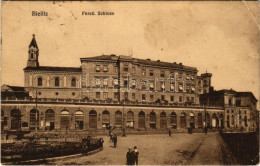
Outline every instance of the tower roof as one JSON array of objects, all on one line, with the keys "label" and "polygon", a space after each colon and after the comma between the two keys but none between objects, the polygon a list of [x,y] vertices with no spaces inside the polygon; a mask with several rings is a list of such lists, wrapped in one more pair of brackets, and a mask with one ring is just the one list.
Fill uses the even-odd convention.
[{"label": "tower roof", "polygon": [[37,43],[35,37],[34,33],[33,36],[33,37],[31,42],[29,46],[30,48],[32,46],[38,49]]}]

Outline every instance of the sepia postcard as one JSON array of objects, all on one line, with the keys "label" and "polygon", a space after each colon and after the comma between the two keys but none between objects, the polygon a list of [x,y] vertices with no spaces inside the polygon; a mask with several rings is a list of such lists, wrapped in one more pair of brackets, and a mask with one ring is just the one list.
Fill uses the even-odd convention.
[{"label": "sepia postcard", "polygon": [[259,159],[259,1],[253,1],[2,1],[1,6],[1,165],[8,165],[258,165]]}]

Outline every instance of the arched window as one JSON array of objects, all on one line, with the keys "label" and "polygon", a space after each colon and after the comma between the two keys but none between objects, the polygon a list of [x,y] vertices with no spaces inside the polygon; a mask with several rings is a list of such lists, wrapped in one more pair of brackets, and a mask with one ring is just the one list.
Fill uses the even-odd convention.
[{"label": "arched window", "polygon": [[11,115],[10,113],[11,117],[11,130],[20,130],[21,128],[21,111],[17,109],[13,109],[12,111],[11,109]]},{"label": "arched window", "polygon": [[212,127],[214,128],[218,127],[218,120],[216,115],[215,112],[212,116]]},{"label": "arched window", "polygon": [[65,131],[69,130],[70,124],[70,115],[68,110],[62,110],[60,116],[61,116],[60,119],[60,129],[63,130],[67,130]]},{"label": "arched window", "polygon": [[102,128],[106,128],[109,129],[110,125],[110,115],[109,111],[105,110],[102,112]]},{"label": "arched window", "polygon": [[145,128],[145,113],[142,111],[140,111],[138,115],[138,128]]},{"label": "arched window", "polygon": [[156,115],[154,111],[153,110],[150,114],[150,128],[155,129],[156,129]]},{"label": "arched window", "polygon": [[71,85],[72,87],[76,87],[76,78],[72,78],[71,81]]},{"label": "arched window", "polygon": [[202,128],[203,127],[203,123],[202,114],[200,113],[198,113],[198,128]]},{"label": "arched window", "polygon": [[97,112],[95,110],[91,110],[89,113],[89,128],[93,128],[96,129],[97,127]]},{"label": "arched window", "polygon": [[42,86],[42,77],[38,77],[38,86]]},{"label": "arched window", "polygon": [[84,120],[84,116],[83,112],[79,110],[80,111],[76,111],[75,114],[75,129],[78,130],[83,130]]},{"label": "arched window", "polygon": [[206,126],[209,127],[210,127],[210,117],[209,113],[206,113]]},{"label": "arched window", "polygon": [[195,118],[194,113],[191,112],[189,115],[189,120],[190,126],[191,128],[195,128]]},{"label": "arched window", "polygon": [[128,111],[127,114],[127,119],[126,124],[127,122],[126,127],[129,128],[134,128],[134,113],[132,111]]},{"label": "arched window", "polygon": [[161,112],[160,117],[160,128],[166,128],[167,127],[166,114],[165,112]]},{"label": "arched window", "polygon": [[174,112],[173,111],[170,115],[170,122],[171,128],[176,129],[177,129],[177,114]]},{"label": "arched window", "polygon": [[59,77],[55,77],[55,86],[60,86],[60,81]]},{"label": "arched window", "polygon": [[121,111],[116,111],[115,114],[115,123],[116,127],[121,127],[122,125],[122,115]]},{"label": "arched window", "polygon": [[30,54],[30,59],[34,59],[34,55],[32,51]]},{"label": "arched window", "polygon": [[182,128],[186,128],[186,113],[182,112],[180,116],[180,127]]},{"label": "arched window", "polygon": [[55,114],[53,110],[52,109],[48,109],[47,111],[46,109],[45,116],[45,124],[46,130],[54,130],[55,128]]}]

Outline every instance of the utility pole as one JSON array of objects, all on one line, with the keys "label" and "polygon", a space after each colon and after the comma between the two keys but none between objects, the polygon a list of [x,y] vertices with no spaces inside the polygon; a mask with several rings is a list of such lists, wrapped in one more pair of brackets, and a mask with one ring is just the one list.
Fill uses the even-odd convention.
[{"label": "utility pole", "polygon": [[37,121],[38,117],[37,113],[38,115],[37,102],[37,89],[36,92],[36,116],[35,114],[36,118],[36,129],[35,127],[36,134],[38,130],[37,131],[38,124],[38,119]]}]

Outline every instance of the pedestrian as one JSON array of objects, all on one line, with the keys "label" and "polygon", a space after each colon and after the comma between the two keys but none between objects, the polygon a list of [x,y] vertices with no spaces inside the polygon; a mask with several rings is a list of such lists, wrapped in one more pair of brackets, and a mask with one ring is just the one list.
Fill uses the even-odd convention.
[{"label": "pedestrian", "polygon": [[169,137],[171,137],[172,131],[171,133],[171,129],[169,129]]},{"label": "pedestrian", "polygon": [[204,129],[205,135],[207,135],[207,132],[208,128],[206,126]]},{"label": "pedestrian", "polygon": [[100,150],[103,150],[103,145],[104,141],[103,138],[100,138],[99,142],[100,146]]},{"label": "pedestrian", "polygon": [[138,158],[139,154],[138,150],[136,146],[134,146],[134,164],[137,165],[138,165]]},{"label": "pedestrian", "polygon": [[108,142],[113,142],[113,133],[111,131],[110,136],[110,141]]},{"label": "pedestrian", "polygon": [[129,146],[128,151],[126,155],[126,165],[133,165],[133,158],[134,160],[132,150]]},{"label": "pedestrian", "polygon": [[115,149],[117,145],[117,135],[115,134],[113,138],[114,146]]}]

